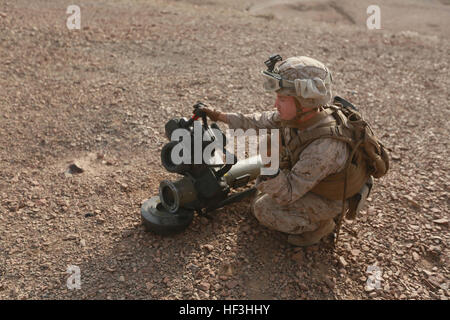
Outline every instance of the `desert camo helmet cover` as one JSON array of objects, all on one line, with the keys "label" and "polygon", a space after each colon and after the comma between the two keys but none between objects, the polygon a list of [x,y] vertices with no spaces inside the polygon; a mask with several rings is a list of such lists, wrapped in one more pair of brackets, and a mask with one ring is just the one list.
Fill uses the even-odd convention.
[{"label": "desert camo helmet cover", "polygon": [[324,64],[312,58],[304,56],[295,56],[282,61],[274,68],[273,72],[290,84],[285,87],[279,88],[276,91],[282,95],[293,96],[297,98],[302,107],[309,108],[319,107],[327,104],[331,101],[332,95],[332,74]]}]

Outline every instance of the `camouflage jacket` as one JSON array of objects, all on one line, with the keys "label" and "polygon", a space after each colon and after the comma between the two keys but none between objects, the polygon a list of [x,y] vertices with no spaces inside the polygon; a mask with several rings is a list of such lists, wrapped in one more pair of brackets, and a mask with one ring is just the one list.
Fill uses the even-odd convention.
[{"label": "camouflage jacket", "polygon": [[[349,149],[346,143],[334,139],[326,138],[321,138],[314,141],[305,148],[300,154],[298,161],[289,169],[283,169],[275,178],[264,181],[258,181],[256,186],[259,191],[269,194],[272,198],[281,205],[290,205],[302,197],[322,180],[329,175],[343,170],[350,153]],[[284,137],[285,145],[290,147],[280,146],[280,163],[287,160],[289,154],[294,154],[296,148],[300,148],[295,142],[296,129],[281,126],[281,122],[277,111],[267,111],[265,112],[245,115],[238,113],[227,113],[228,126],[232,129],[236,129],[240,128],[245,130],[250,128],[259,129],[280,129],[280,134]],[[330,114],[328,117],[304,130],[310,130],[324,123],[335,120]]]}]

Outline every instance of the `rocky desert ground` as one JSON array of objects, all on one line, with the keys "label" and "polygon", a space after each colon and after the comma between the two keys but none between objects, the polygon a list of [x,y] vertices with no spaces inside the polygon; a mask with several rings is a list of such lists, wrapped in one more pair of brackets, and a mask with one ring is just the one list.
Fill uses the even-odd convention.
[{"label": "rocky desert ground", "polygon": [[[345,1],[157,0],[61,0],[0,0],[0,299],[449,299],[449,231],[449,60],[450,2],[446,0]],[[140,219],[140,203],[158,192],[159,180],[176,178],[160,165],[160,150],[165,142],[164,125],[168,118],[191,115],[193,103],[201,101],[221,110],[248,113],[273,109],[274,96],[263,92],[260,73],[265,59],[272,54],[312,56],[326,64],[333,72],[335,93],[357,104],[391,152],[391,172],[377,181],[366,208],[354,222],[345,222],[336,249],[326,242],[305,249],[289,246],[281,235],[258,224],[246,201],[218,210],[212,220],[197,216],[186,232],[172,237],[162,237],[144,232]],[[81,8],[81,29],[68,30],[66,7],[75,4]],[[367,5],[380,5],[381,30],[367,29]],[[81,289],[69,290],[66,284],[70,264],[81,268]],[[66,171],[74,163],[84,171],[73,175]],[[366,286],[376,273],[377,288]]]}]

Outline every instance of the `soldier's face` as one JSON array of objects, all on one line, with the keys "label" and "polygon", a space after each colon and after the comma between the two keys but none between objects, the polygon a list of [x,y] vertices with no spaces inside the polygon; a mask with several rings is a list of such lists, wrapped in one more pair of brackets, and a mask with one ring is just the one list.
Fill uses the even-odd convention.
[{"label": "soldier's face", "polygon": [[275,102],[275,106],[280,114],[280,118],[283,120],[289,120],[293,119],[296,115],[296,109],[295,98],[291,96],[284,96],[278,93],[277,94],[277,98]]}]

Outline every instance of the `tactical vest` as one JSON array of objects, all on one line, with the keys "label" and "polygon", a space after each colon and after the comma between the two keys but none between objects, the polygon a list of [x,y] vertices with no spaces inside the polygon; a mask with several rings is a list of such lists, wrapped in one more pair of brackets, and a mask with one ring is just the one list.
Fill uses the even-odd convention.
[{"label": "tactical vest", "polygon": [[[282,140],[283,148],[280,167],[291,168],[298,160],[304,149],[315,140],[323,138],[332,138],[347,143],[351,152],[344,169],[337,173],[327,176],[310,191],[331,200],[343,200],[348,199],[358,193],[371,176],[378,178],[387,172],[389,165],[387,153],[383,145],[378,141],[368,123],[364,121],[358,111],[351,105],[345,105],[340,98],[336,97],[333,104],[322,107],[317,115],[300,126],[282,128]],[[330,116],[334,119],[307,131],[301,130],[320,122]]]}]

